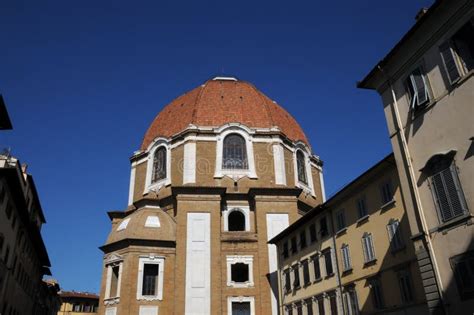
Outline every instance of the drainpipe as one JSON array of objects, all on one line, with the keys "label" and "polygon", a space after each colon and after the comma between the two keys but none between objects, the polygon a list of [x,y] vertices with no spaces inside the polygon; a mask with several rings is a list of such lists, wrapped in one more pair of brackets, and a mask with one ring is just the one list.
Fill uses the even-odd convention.
[{"label": "drainpipe", "polygon": [[439,268],[426,221],[426,217],[422,206],[418,189],[416,184],[415,173],[404,130],[400,116],[397,99],[392,84],[392,80],[378,64],[378,68],[387,79],[392,98],[396,125],[402,144],[402,155],[408,168],[408,179],[414,196],[416,206],[420,215],[419,216],[421,223],[421,229],[428,246],[428,254],[433,259],[431,259],[434,269],[435,278],[437,281],[438,287],[438,291],[445,314],[450,314],[445,307],[444,290],[443,284],[439,274]]}]

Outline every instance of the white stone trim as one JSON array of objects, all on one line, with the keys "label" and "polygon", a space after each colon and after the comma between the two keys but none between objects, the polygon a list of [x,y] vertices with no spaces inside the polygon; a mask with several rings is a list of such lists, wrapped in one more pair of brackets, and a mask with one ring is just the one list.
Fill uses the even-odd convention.
[{"label": "white stone trim", "polygon": [[[120,297],[121,283],[122,274],[123,266],[123,261],[115,260],[111,262],[110,260],[106,260],[106,266],[105,266],[107,271],[106,282],[105,294],[104,299],[104,304],[108,305],[109,304],[113,304],[118,303]],[[112,272],[113,267],[119,266],[119,272],[117,282],[117,292],[115,296],[110,296],[111,285],[112,275],[113,270]]]},{"label": "white stone trim", "polygon": [[287,185],[285,164],[284,151],[283,147],[278,143],[276,143],[272,145],[274,161],[275,180],[275,184],[278,185]]},{"label": "white stone trim", "polygon": [[[293,158],[294,174],[295,186],[296,186],[302,189],[306,192],[311,194],[312,196],[316,196],[314,190],[313,180],[312,173],[310,158],[308,151],[305,150],[303,144],[299,143],[297,148],[293,151]],[[305,168],[307,180],[308,181],[307,185],[301,182],[298,177],[297,160],[297,152],[300,151],[303,153],[305,161]]]},{"label": "white stone trim", "polygon": [[121,231],[126,229],[131,218],[126,218],[122,220],[119,225],[116,231]]},{"label": "white stone trim", "polygon": [[105,310],[105,315],[116,315],[117,313],[117,307],[107,307]]},{"label": "white stone trim", "polygon": [[322,170],[319,170],[320,182],[321,191],[322,195],[322,199],[323,203],[326,202],[326,193],[325,189],[324,178]]},{"label": "white stone trim", "polygon": [[191,183],[195,183],[196,181],[196,143],[194,142],[187,142],[184,144],[183,163],[183,184]]},{"label": "white stone trim", "polygon": [[229,315],[233,315],[232,312],[232,303],[235,302],[239,303],[246,302],[250,302],[251,314],[251,315],[255,315],[255,298],[252,296],[236,296],[234,297],[228,297],[228,307],[227,305],[228,310],[227,314]]},{"label": "white stone trim", "polygon": [[237,205],[228,204],[224,210],[223,211],[222,215],[224,222],[224,231],[229,231],[228,217],[230,213],[234,211],[238,211],[244,214],[245,218],[245,230],[246,232],[250,231],[250,207],[236,204]]},{"label": "white stone trim", "polygon": [[136,165],[135,163],[132,163],[131,170],[130,178],[129,191],[128,205],[132,205],[133,204],[133,200],[135,184]]},{"label": "white stone trim", "polygon": [[[137,292],[137,300],[147,300],[145,301],[162,300],[163,298],[163,288],[164,266],[164,262],[165,258],[161,256],[147,255],[149,256],[140,256],[139,260],[138,269]],[[152,296],[142,296],[143,280],[143,272],[145,264],[158,264],[158,279],[156,295]]]},{"label": "white stone trim", "polygon": [[158,310],[159,310],[158,306],[142,305],[140,305],[139,308],[139,315],[158,315]]},{"label": "white stone trim", "polygon": [[[145,189],[144,194],[148,193],[150,191],[157,191],[163,187],[171,184],[171,151],[170,146],[167,140],[162,138],[158,138],[149,146],[149,150],[147,160],[147,165],[145,185]],[[161,147],[165,147],[167,155],[166,156],[166,178],[160,180],[154,183],[151,183],[152,176],[153,170],[153,164],[154,154],[156,150]]]},{"label": "white stone trim", "polygon": [[[226,126],[225,130],[224,128],[219,129],[220,133],[217,137],[216,152],[216,168],[214,176],[216,178],[221,178],[225,176],[228,176],[236,180],[246,176],[253,179],[257,178],[255,167],[255,163],[253,147],[253,140],[250,133],[251,131],[246,127],[238,125],[234,125],[230,126]],[[222,169],[223,149],[223,143],[226,136],[231,134],[237,134],[243,137],[246,143],[246,149],[248,165],[248,170],[228,170]]]},{"label": "white stone trim", "polygon": [[[254,286],[253,269],[253,255],[229,255],[226,257],[227,267],[227,286],[239,288],[252,287]],[[248,265],[248,276],[249,274],[248,280],[244,283],[237,283],[232,281],[231,270],[231,266],[237,263],[242,263]]]},{"label": "white stone trim", "polygon": [[155,215],[151,215],[149,216],[148,216],[145,223],[145,227],[158,228],[161,226],[160,223],[159,217]]}]

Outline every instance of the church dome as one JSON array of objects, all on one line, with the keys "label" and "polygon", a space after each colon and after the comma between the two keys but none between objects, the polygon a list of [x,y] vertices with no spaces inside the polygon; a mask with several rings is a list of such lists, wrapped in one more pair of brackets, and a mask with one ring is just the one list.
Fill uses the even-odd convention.
[{"label": "church dome", "polygon": [[189,125],[218,127],[228,123],[240,123],[252,128],[272,128],[276,127],[287,137],[293,141],[302,141],[308,144],[307,138],[298,123],[287,111],[277,104],[251,84],[232,77],[215,77],[196,88],[178,97],[165,107],[156,117],[145,134],[142,144],[141,149],[146,149],[155,138],[160,137],[168,138],[186,129]]},{"label": "church dome", "polygon": [[118,224],[114,225],[113,229],[108,238],[106,244],[110,244],[127,239],[153,240],[166,241],[176,241],[176,224],[172,218],[165,212],[160,209],[146,207],[135,211],[121,220]]}]

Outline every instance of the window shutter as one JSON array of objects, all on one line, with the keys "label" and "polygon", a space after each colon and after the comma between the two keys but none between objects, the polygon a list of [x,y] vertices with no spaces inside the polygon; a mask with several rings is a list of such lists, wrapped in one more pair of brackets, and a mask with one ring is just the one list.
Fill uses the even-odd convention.
[{"label": "window shutter", "polygon": [[425,82],[422,71],[421,71],[419,67],[412,72],[411,77],[410,75],[412,85],[415,92],[414,99],[416,98],[414,105],[418,105],[418,106],[424,103],[428,100],[428,94]]},{"label": "window shutter", "polygon": [[447,221],[457,216],[461,215],[466,211],[462,197],[462,192],[457,177],[456,169],[454,163],[451,166],[436,174],[431,177],[431,181],[434,197],[439,209],[440,214],[443,221]]},{"label": "window shutter", "polygon": [[457,181],[457,176],[456,169],[453,163],[449,168],[443,171],[445,184],[452,208],[454,216],[460,215],[464,213],[463,203],[461,199],[461,194],[459,185]]},{"label": "window shutter", "polygon": [[451,84],[452,84],[457,81],[460,77],[460,73],[456,62],[454,53],[449,42],[447,42],[440,46],[440,51],[446,72],[449,80]]}]

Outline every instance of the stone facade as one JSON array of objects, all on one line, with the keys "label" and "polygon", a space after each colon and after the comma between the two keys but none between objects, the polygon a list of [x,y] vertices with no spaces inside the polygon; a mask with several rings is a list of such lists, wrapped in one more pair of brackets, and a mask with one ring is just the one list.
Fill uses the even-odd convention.
[{"label": "stone facade", "polygon": [[466,314],[474,308],[474,228],[472,222],[474,203],[474,146],[473,141],[474,129],[473,118],[474,63],[473,29],[474,7],[472,1],[462,0],[445,1],[437,0],[430,9],[421,11],[415,25],[379,64],[359,83],[359,87],[376,90],[381,96],[398,170],[411,233],[414,240],[426,297],[432,313]]},{"label": "stone facade", "polygon": [[[243,314],[278,314],[278,289],[276,248],[267,241],[313,207],[323,202],[322,163],[312,152],[303,133],[291,116],[248,83],[232,78],[216,78],[204,83],[199,99],[194,97],[194,90],[179,98],[163,109],[147,132],[142,148],[131,157],[131,175],[128,207],[123,211],[109,211],[113,228],[105,245],[101,247],[105,255],[98,314],[234,314],[239,311]],[[238,167],[225,167],[228,136],[236,136],[242,144],[239,148],[246,158],[237,155]],[[200,115],[190,116],[187,122],[176,122],[184,127],[179,130],[165,122],[163,116],[186,118],[187,107],[192,107]],[[239,111],[246,106],[252,106],[258,119]],[[210,119],[203,121],[203,110]],[[236,101],[246,104],[229,106]],[[227,116],[222,112],[224,108],[229,112]],[[278,125],[285,120],[286,125]]]}]

